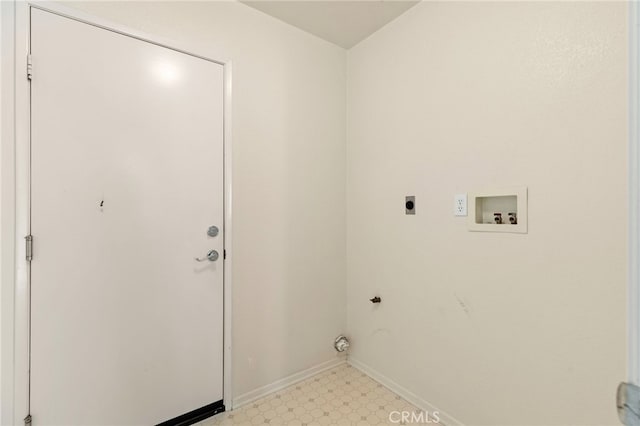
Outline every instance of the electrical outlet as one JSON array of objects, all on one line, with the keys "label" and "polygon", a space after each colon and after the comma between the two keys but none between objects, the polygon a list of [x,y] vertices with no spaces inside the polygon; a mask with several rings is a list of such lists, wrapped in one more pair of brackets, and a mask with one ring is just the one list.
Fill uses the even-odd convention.
[{"label": "electrical outlet", "polygon": [[415,196],[406,196],[405,199],[405,214],[410,215],[415,215]]},{"label": "electrical outlet", "polygon": [[454,198],[454,215],[457,216],[467,216],[467,195],[465,194],[456,194]]}]

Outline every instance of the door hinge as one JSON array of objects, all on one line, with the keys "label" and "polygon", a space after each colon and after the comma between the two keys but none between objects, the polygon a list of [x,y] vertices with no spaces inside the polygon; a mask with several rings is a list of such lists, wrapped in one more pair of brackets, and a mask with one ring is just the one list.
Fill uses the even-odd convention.
[{"label": "door hinge", "polygon": [[223,259],[226,259],[226,250],[223,250]]},{"label": "door hinge", "polygon": [[32,80],[33,73],[32,72],[33,65],[32,64],[32,55],[30,54],[28,55],[27,56],[27,76],[28,80]]},{"label": "door hinge", "polygon": [[617,390],[616,404],[619,418],[622,423],[627,426],[636,426],[640,425],[640,387],[629,383],[620,383]]},{"label": "door hinge", "polygon": [[29,413],[24,419],[24,425],[26,426],[30,426],[32,423],[32,417]]},{"label": "door hinge", "polygon": [[32,235],[28,235],[25,237],[26,251],[26,259],[28,262],[32,261],[33,257],[33,239]]}]

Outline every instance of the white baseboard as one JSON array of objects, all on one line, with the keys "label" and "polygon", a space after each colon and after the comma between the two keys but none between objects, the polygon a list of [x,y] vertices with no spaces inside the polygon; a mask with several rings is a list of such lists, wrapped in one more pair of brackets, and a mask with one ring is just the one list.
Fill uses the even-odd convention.
[{"label": "white baseboard", "polygon": [[346,362],[345,358],[341,357],[336,359],[327,361],[274,382],[238,396],[233,399],[233,409],[237,409],[244,405],[248,404],[267,395],[285,388],[322,372],[340,365]]},{"label": "white baseboard", "polygon": [[355,359],[350,356],[347,361],[350,365],[366,374],[370,377],[418,408],[429,413],[439,412],[440,424],[444,426],[464,426],[463,423],[447,413],[403,387],[365,364]]}]

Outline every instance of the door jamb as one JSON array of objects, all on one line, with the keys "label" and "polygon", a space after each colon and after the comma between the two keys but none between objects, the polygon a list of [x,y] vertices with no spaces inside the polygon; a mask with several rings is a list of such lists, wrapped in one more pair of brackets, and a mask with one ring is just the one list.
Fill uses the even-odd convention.
[{"label": "door jamb", "polygon": [[629,3],[629,101],[629,128],[628,167],[629,189],[628,200],[629,204],[628,253],[628,289],[627,294],[628,314],[627,325],[628,337],[627,379],[631,384],[640,385],[640,119],[638,115],[640,108],[640,65],[639,57],[640,39],[640,7],[637,2],[633,1]]},{"label": "door jamb", "polygon": [[[1,122],[3,130],[0,142],[0,171],[2,178],[0,205],[0,232],[3,242],[0,269],[2,279],[0,288],[2,296],[0,308],[2,322],[0,375],[2,379],[0,414],[0,424],[19,424],[29,413],[29,281],[24,239],[29,233],[29,178],[30,112],[29,85],[26,77],[27,57],[29,52],[30,12],[33,7],[91,25],[222,65],[224,69],[224,159],[224,265],[223,292],[224,296],[223,367],[223,402],[227,410],[233,409],[232,368],[232,124],[232,64],[230,60],[220,60],[216,54],[200,54],[188,47],[156,35],[152,35],[49,1],[15,1],[2,3],[0,15],[4,29],[0,41],[3,51],[13,49],[14,55],[2,55],[2,70],[12,70],[14,75],[4,72],[0,77],[0,85],[3,95]],[[13,103],[4,101],[4,95],[11,91],[9,98],[13,99]],[[4,241],[14,242],[5,245]]]}]

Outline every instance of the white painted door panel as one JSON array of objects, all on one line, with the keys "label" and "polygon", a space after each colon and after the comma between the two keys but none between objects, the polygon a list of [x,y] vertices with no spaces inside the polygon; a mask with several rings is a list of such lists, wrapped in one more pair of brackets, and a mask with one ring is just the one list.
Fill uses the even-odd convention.
[{"label": "white painted door panel", "polygon": [[[31,20],[31,50],[33,61],[32,100],[31,231],[34,236],[34,258],[31,265],[31,411],[35,425],[82,425],[155,424],[222,399],[223,339],[223,67],[218,64],[34,8]],[[205,256],[211,248],[221,253],[218,262],[196,262],[193,258]],[[221,228],[218,237],[206,236],[210,224]]]}]

